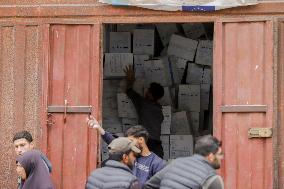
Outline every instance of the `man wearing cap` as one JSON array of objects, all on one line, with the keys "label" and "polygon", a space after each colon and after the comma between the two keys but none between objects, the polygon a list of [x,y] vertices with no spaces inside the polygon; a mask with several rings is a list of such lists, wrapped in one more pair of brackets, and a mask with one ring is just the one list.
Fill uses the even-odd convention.
[{"label": "man wearing cap", "polygon": [[[135,143],[141,151],[135,162],[134,166],[132,170],[133,174],[137,177],[142,187],[146,182],[148,180],[158,172],[163,169],[166,165],[166,162],[154,153],[150,151],[146,143],[148,139],[149,135],[149,134],[143,126],[137,125],[128,129],[125,133],[125,137],[126,137],[135,142]],[[101,135],[103,140],[108,144],[110,144],[115,138],[115,136],[108,132],[103,129],[98,122],[94,117],[90,116],[87,120],[88,125],[93,128],[97,129]],[[101,164],[104,165],[105,161]]]},{"label": "man wearing cap", "polygon": [[109,159],[106,163],[104,167],[97,169],[91,173],[87,180],[85,189],[139,189],[141,188],[136,176],[133,175],[131,170],[134,165],[134,161],[136,160],[136,156],[142,151],[136,147],[135,143],[129,139],[125,137],[120,137],[113,140],[108,146],[109,150]]}]

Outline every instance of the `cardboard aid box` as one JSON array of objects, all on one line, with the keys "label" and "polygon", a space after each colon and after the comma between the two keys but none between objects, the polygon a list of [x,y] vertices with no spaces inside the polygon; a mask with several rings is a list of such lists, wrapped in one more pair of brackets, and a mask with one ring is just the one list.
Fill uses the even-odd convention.
[{"label": "cardboard aid box", "polygon": [[200,102],[201,110],[208,110],[209,108],[209,99],[210,95],[209,97],[210,93],[210,84],[202,84],[200,85],[201,91]]},{"label": "cardboard aid box", "polygon": [[185,59],[179,58],[174,56],[170,56],[169,58],[170,62],[170,69],[173,76],[174,82],[173,80],[174,84],[180,84],[182,79],[183,79],[183,77],[187,64],[187,60]]},{"label": "cardboard aid box", "polygon": [[166,23],[168,24],[155,24],[161,40],[164,46],[168,45],[170,40],[171,35],[177,33],[178,31],[177,25],[175,23],[173,24]]},{"label": "cardboard aid box", "polygon": [[137,118],[137,115],[136,110],[130,98],[124,93],[118,93],[117,95],[118,109],[118,113],[119,117],[132,118]]},{"label": "cardboard aid box", "polygon": [[145,70],[146,82],[147,84],[145,85],[149,86],[151,82],[156,82],[162,85],[163,86],[169,86],[171,85],[170,74],[168,65],[167,56],[166,58],[162,58],[149,60],[145,62],[144,66]]},{"label": "cardboard aid box", "polygon": [[136,29],[134,30],[133,39],[133,53],[135,54],[146,55],[144,54],[150,55],[154,55],[154,43],[155,41],[154,36],[155,30],[153,29]]},{"label": "cardboard aid box", "polygon": [[191,131],[188,118],[187,116],[187,112],[185,111],[180,111],[182,112],[177,112],[172,114],[171,130],[171,134],[191,134]]},{"label": "cardboard aid box", "polygon": [[179,110],[191,111],[200,112],[200,85],[179,85],[178,100],[178,106]]},{"label": "cardboard aid box", "polygon": [[110,77],[122,77],[126,76],[124,70],[126,66],[133,65],[133,54],[131,53],[105,53],[104,70],[104,76],[105,78]]},{"label": "cardboard aid box", "polygon": [[213,58],[213,41],[209,40],[201,40],[198,45],[197,50],[195,62],[197,64],[212,66]]},{"label": "cardboard aid box", "polygon": [[104,113],[102,123],[102,127],[109,132],[113,133],[122,132],[123,132],[122,127],[121,121],[118,116],[117,109],[116,110],[115,114],[111,113],[107,112],[109,111],[104,111]]},{"label": "cardboard aid box", "polygon": [[179,157],[184,157],[189,156],[193,154],[193,136],[191,135],[170,135],[170,158],[173,159]]},{"label": "cardboard aid box", "polygon": [[185,23],[187,24],[183,24],[182,27],[186,36],[187,37],[193,39],[197,39],[202,36],[207,34],[206,33],[206,32],[204,27],[202,23]]},{"label": "cardboard aid box", "polygon": [[203,71],[203,67],[199,65],[193,63],[189,63],[188,65],[187,74],[186,83],[191,84],[200,84],[202,83]]},{"label": "cardboard aid box", "polygon": [[160,137],[160,141],[161,139],[164,154],[163,159],[166,160],[170,159],[170,138],[169,140],[170,136],[168,135],[161,135]]},{"label": "cardboard aid box", "polygon": [[188,114],[190,125],[193,131],[194,136],[198,136],[199,134],[199,125],[200,113],[198,112],[188,112]]},{"label": "cardboard aid box", "polygon": [[170,90],[172,90],[168,87],[164,87],[164,96],[159,100],[159,104],[163,106],[168,106],[172,105],[172,101],[171,92]]},{"label": "cardboard aid box", "polygon": [[161,134],[170,134],[171,126],[172,110],[171,106],[162,106],[162,110],[164,118],[164,119],[161,125]]},{"label": "cardboard aid box", "polygon": [[122,118],[122,122],[123,132],[125,133],[130,127],[138,125],[138,120],[135,118]]},{"label": "cardboard aid box", "polygon": [[209,68],[204,68],[203,71],[201,82],[201,83],[206,84],[211,84],[212,82],[212,70]]},{"label": "cardboard aid box", "polygon": [[117,97],[117,90],[119,86],[120,80],[104,80],[103,83],[103,101],[102,105],[103,113],[102,117],[103,117],[102,121],[102,125],[107,131],[116,133],[118,132],[122,132],[122,129],[121,122],[118,116]]},{"label": "cardboard aid box", "polygon": [[144,67],[145,61],[149,60],[150,58],[150,56],[148,55],[134,55],[134,66],[135,78],[138,79],[144,79],[145,77],[145,72]]},{"label": "cardboard aid box", "polygon": [[109,52],[112,53],[131,53],[131,33],[129,32],[110,32],[110,39]]},{"label": "cardboard aid box", "polygon": [[173,55],[180,58],[181,58],[185,59],[193,62],[196,51],[198,43],[198,41],[187,38],[177,35],[173,34],[171,37],[168,49],[168,55]]}]

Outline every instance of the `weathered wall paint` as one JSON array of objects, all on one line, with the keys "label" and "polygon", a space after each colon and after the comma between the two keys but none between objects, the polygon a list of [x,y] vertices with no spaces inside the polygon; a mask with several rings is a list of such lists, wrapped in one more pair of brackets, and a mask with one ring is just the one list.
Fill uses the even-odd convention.
[{"label": "weathered wall paint", "polygon": [[41,71],[40,48],[40,31],[38,26],[27,26],[4,26],[0,27],[0,52],[1,56],[0,61],[0,129],[0,140],[1,144],[0,153],[0,186],[4,188],[15,188],[16,175],[15,172],[15,155],[12,143],[13,134],[18,131],[25,129],[31,132],[35,140],[36,147],[39,145],[39,139],[41,135],[40,116],[39,118],[40,113],[39,109],[41,88],[40,89],[41,78],[40,69]]}]

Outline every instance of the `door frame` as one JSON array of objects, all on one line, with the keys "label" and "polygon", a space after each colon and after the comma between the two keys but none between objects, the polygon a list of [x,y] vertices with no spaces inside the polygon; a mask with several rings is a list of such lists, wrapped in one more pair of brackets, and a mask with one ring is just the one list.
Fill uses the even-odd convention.
[{"label": "door frame", "polygon": [[[95,48],[97,48],[96,54],[94,57],[99,63],[100,67],[94,69],[96,74],[100,74],[100,78],[97,82],[98,89],[96,92],[96,100],[91,104],[95,104],[99,109],[94,111],[94,115],[98,118],[101,123],[102,119],[102,109],[101,105],[102,100],[103,62],[103,52],[102,48],[103,42],[103,24],[126,24],[149,23],[181,23],[214,22],[214,31],[213,44],[215,44],[215,30],[217,25],[223,22],[241,22],[264,21],[272,21],[274,32],[273,41],[277,40],[278,32],[274,30],[277,28],[275,19],[271,17],[253,15],[245,17],[233,16],[216,15],[212,16],[196,14],[181,14],[177,13],[177,15],[172,15],[165,17],[160,17],[156,15],[146,17],[124,16],[123,19],[114,16],[94,18],[85,20],[71,19],[61,19],[54,21],[42,25],[43,31],[43,56],[42,63],[43,61],[42,70],[42,90],[41,113],[42,137],[41,149],[45,152],[47,152],[47,142],[47,132],[46,119],[47,121],[46,112],[48,99],[47,95],[48,89],[48,72],[49,68],[48,64],[49,60],[49,40],[47,28],[52,24],[93,24],[97,26],[96,34],[96,39],[94,39]],[[280,92],[277,86],[284,83],[279,80],[278,61],[278,47],[274,42],[273,67],[274,67],[273,74],[273,115],[272,117],[273,121],[273,125],[272,125],[274,133],[277,133],[273,135],[273,158],[274,162],[273,175],[273,188],[277,188],[279,182],[278,173],[279,168],[278,139],[280,133],[278,133],[281,124],[281,114],[278,119],[278,112],[277,106],[278,98],[281,98]],[[212,71],[213,75],[213,86],[214,84],[214,78],[216,67],[215,61],[213,58],[213,67]],[[216,106],[213,100],[213,118],[218,108]],[[97,142],[98,153],[100,153],[100,139]],[[221,124],[213,120],[213,131],[217,124]],[[213,56],[217,56],[215,54],[215,45],[213,51]],[[213,90],[213,99],[214,99],[215,94]],[[98,159],[97,164],[100,163],[100,159]]]}]

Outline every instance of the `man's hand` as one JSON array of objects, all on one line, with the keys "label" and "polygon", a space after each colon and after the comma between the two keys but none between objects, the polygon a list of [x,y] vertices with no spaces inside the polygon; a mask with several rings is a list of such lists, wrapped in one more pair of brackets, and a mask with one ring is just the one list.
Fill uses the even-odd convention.
[{"label": "man's hand", "polygon": [[104,135],[105,134],[105,130],[104,130],[96,119],[92,116],[91,116],[87,118],[86,121],[89,127],[96,129],[100,132],[101,135]]},{"label": "man's hand", "polygon": [[129,65],[130,66],[126,66],[124,70],[124,71],[126,75],[127,83],[127,89],[128,89],[132,88],[135,80],[135,74],[133,68],[133,66]]}]

